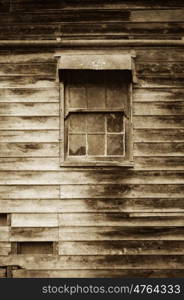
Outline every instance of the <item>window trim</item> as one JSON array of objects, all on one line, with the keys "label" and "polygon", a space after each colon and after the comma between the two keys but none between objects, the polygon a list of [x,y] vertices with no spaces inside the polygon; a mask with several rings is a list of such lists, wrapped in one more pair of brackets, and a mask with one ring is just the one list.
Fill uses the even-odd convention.
[{"label": "window trim", "polygon": [[[72,113],[72,109],[65,115],[66,111],[65,106],[65,84],[63,79],[62,72],[60,72],[60,79],[59,77],[59,73],[58,71],[60,98],[60,128],[59,149],[59,153],[60,167],[74,167],[78,168],[89,167],[111,167],[109,168],[118,167],[127,167],[129,168],[134,167],[133,156],[133,140],[132,142],[133,135],[132,112],[132,94],[133,82],[135,82],[136,77],[135,74],[135,69],[133,59],[134,55],[128,54],[131,58],[131,62],[132,68],[128,70],[130,70],[132,74],[132,81],[129,82],[128,99],[127,104],[125,108],[125,111],[121,110],[125,115],[128,115],[129,121],[127,126],[126,124],[125,137],[125,151],[126,159],[121,161],[121,162],[116,160],[116,156],[112,161],[108,156],[108,159],[100,161],[101,160],[95,160],[96,156],[94,156],[94,160],[83,160],[81,156],[75,157],[75,161],[66,160],[67,146],[66,140],[67,136],[65,122],[69,114]],[[58,70],[62,71],[61,66],[60,60],[59,59]],[[116,110],[112,110],[108,111],[112,113],[115,111],[117,112],[117,108]],[[118,69],[122,71],[126,69],[120,68]],[[81,109],[78,109],[78,113],[82,111]],[[125,122],[127,124],[127,117],[125,118]],[[77,112],[77,109],[73,109],[74,112]],[[100,109],[99,112],[103,112],[103,109]],[[72,68],[76,70],[81,70],[79,67],[78,69]],[[114,68],[110,69],[105,69],[110,71]],[[62,55],[58,58],[62,59]],[[99,68],[99,70],[103,70],[103,68]],[[89,60],[91,55],[88,55]],[[113,69],[117,71],[117,68]],[[93,112],[90,109],[89,112]],[[106,112],[108,110],[104,110]],[[110,55],[107,56],[110,57]],[[87,112],[87,110],[84,111]]]}]

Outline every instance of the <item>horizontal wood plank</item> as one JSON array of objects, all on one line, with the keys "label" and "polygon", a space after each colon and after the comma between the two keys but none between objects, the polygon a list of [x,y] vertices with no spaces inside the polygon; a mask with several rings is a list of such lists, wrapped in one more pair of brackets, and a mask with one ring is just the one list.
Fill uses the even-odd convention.
[{"label": "horizontal wood plank", "polygon": [[0,200],[0,213],[64,213],[62,212],[70,213],[74,213],[79,212],[83,213],[96,212],[128,212],[126,213],[135,212],[146,212],[148,215],[148,212],[155,214],[158,212],[163,214],[171,213],[173,216],[173,212],[178,213],[184,212],[184,204],[182,198],[148,198],[130,199],[132,198],[118,199],[114,198],[115,199],[69,199],[65,200],[47,199],[39,200],[41,199],[23,199],[19,200],[15,199],[5,200]]},{"label": "horizontal wood plank", "polygon": [[170,115],[184,115],[184,105],[182,102],[178,101],[167,102],[165,101],[163,102],[160,101],[156,102],[139,102],[134,103],[134,115],[139,116],[143,116],[143,115],[147,116],[151,115],[155,116]]},{"label": "horizontal wood plank", "polygon": [[39,75],[25,76],[24,75],[20,76],[14,76],[0,76],[0,89],[3,88],[26,88],[51,88],[58,87],[58,82],[57,84],[55,76],[51,77],[52,76],[41,75],[43,76]]},{"label": "horizontal wood plank", "polygon": [[11,227],[54,227],[58,226],[58,221],[57,214],[25,214],[21,213],[23,214],[12,214],[11,217]]},{"label": "horizontal wood plank", "polygon": [[9,236],[10,228],[7,226],[0,226],[0,242],[8,242],[9,240]]},{"label": "horizontal wood plank", "polygon": [[57,63],[43,63],[45,62],[40,63],[36,62],[38,63],[0,63],[0,76],[9,75],[7,76],[14,75],[25,75],[25,76],[34,74],[37,75],[51,75],[55,76],[57,67],[56,64]]},{"label": "horizontal wood plank", "polygon": [[0,88],[0,102],[7,102],[11,103],[14,102],[25,103],[28,105],[29,103],[38,102],[46,102],[48,103],[59,102],[59,91],[57,87],[53,87],[47,88],[48,87],[43,88],[38,87],[34,87],[34,83],[32,87],[25,88],[24,86],[20,88],[9,88],[11,87],[4,88]]},{"label": "horizontal wood plank", "polygon": [[84,185],[65,185],[61,186],[60,195],[61,199],[66,199],[95,198],[121,198],[138,197],[142,197],[146,198],[151,196],[152,197],[180,197],[183,190],[183,185],[176,186],[167,184],[168,185],[163,185],[159,184],[153,185],[120,185],[116,184],[112,185]]},{"label": "horizontal wood plank", "polygon": [[[10,184],[8,185],[17,184],[36,184],[34,185],[43,184],[61,184],[61,198],[72,198],[73,196],[76,198],[81,198],[75,196],[75,192],[77,196],[81,194],[87,195],[90,199],[90,192],[92,196],[95,192],[97,196],[103,195],[107,194],[108,198],[115,196],[122,195],[128,192],[128,184],[183,184],[184,171],[146,171],[140,170],[131,171],[119,170],[118,175],[116,170],[111,171],[107,170],[101,171],[96,170],[84,172],[78,171],[73,171],[69,172],[61,170],[62,171],[13,171],[10,173],[7,171],[0,171],[1,184]],[[84,184],[79,184],[82,182]]]},{"label": "horizontal wood plank", "polygon": [[11,243],[7,242],[0,242],[0,255],[9,255],[11,252]]},{"label": "horizontal wood plank", "polygon": [[59,187],[58,185],[46,186],[47,185],[35,186],[23,185],[19,186],[13,185],[0,185],[0,194],[3,199],[26,199],[24,198],[33,199],[48,199],[59,198]]},{"label": "horizontal wood plank", "polygon": [[[134,89],[133,92],[133,97],[134,101],[143,102],[149,102],[158,101],[162,102],[164,101],[169,102],[169,101],[173,102],[174,101],[178,101],[183,102],[184,90],[183,88],[178,89],[171,87],[171,88],[167,89],[169,88],[142,88]],[[162,54],[163,52],[165,56],[165,53],[162,49]],[[175,55],[177,55],[176,52]]]},{"label": "horizontal wood plank", "polygon": [[136,169],[140,169],[143,170],[147,169],[154,170],[173,170],[183,170],[184,168],[184,158],[180,156],[174,157],[144,157],[138,156],[133,159],[135,159],[135,163]]},{"label": "horizontal wood plank", "polygon": [[88,242],[59,242],[59,254],[62,255],[127,255],[125,254],[132,255],[137,255],[142,254],[149,255],[147,254],[154,255],[165,255],[172,254],[170,255],[179,254],[184,254],[183,245],[184,247],[184,241],[105,241],[101,242],[97,241],[92,241]]},{"label": "horizontal wood plank", "polygon": [[184,129],[137,129],[135,130],[134,131],[134,142],[157,142],[171,142],[169,143],[176,142],[184,142]]},{"label": "horizontal wood plank", "polygon": [[[59,158],[57,157],[43,157],[39,156],[41,157],[6,157],[0,158],[0,170],[12,170],[16,171],[21,170],[46,170],[50,171],[51,170],[60,170],[59,162]],[[34,135],[33,133],[33,138],[35,138],[39,135]],[[41,138],[45,136],[44,134],[40,136],[42,137]],[[19,137],[19,135],[18,135],[14,138]],[[51,133],[52,138],[54,138],[52,134]],[[47,147],[47,152],[48,150],[48,145]],[[48,151],[47,154],[48,156]]]},{"label": "horizontal wood plank", "polygon": [[59,105],[55,103],[48,103],[44,102],[40,103],[31,103],[33,102],[25,103],[17,103],[12,101],[12,103],[0,103],[0,116],[55,116],[59,115]]},{"label": "horizontal wood plank", "polygon": [[33,242],[40,241],[58,241],[58,227],[13,227],[11,228],[10,237],[10,241],[12,242],[16,242],[35,241]]},{"label": "horizontal wood plank", "polygon": [[26,157],[41,156],[41,157],[45,156],[49,157],[50,156],[55,156],[57,157],[59,153],[59,147],[58,143],[52,143],[54,142],[48,143],[38,143],[40,142],[32,143],[28,143],[30,142],[24,143],[25,142],[17,143],[6,143],[2,142],[1,144],[0,142],[0,156],[3,157]]},{"label": "horizontal wood plank", "polygon": [[41,12],[36,14],[26,13],[16,13],[16,15],[2,14],[1,17],[1,21],[2,25],[6,20],[8,24],[9,23],[15,23],[18,17],[19,23],[40,23],[40,24],[48,22],[49,23],[56,22],[54,23],[61,22],[70,22],[74,21],[79,22],[83,22],[88,20],[91,21],[115,21],[115,22],[119,21],[124,22],[128,21],[135,22],[150,22],[150,20],[153,22],[183,22],[183,9],[153,10],[154,9],[148,10],[121,10],[117,9],[112,12],[107,10],[84,10],[78,9],[77,14],[74,12],[65,10],[61,13],[56,10],[54,14]]},{"label": "horizontal wood plank", "polygon": [[[180,227],[184,226],[184,217],[166,217],[168,216],[160,217],[132,217],[127,213],[120,212],[122,213],[67,213],[59,214],[59,225],[62,226],[112,226],[135,227],[144,227],[142,226],[153,227],[157,226],[166,227],[171,227],[175,226]],[[12,222],[12,226],[16,225],[16,222]],[[40,227],[42,224],[40,220]],[[18,214],[17,217],[18,220]],[[30,218],[31,220],[31,215]]]},{"label": "horizontal wood plank", "polygon": [[22,130],[27,129],[59,129],[59,119],[58,117],[48,116],[35,116],[15,117],[2,117],[1,115],[0,120],[0,130],[5,129],[9,130],[14,129],[18,129]]},{"label": "horizontal wood plank", "polygon": [[59,138],[59,134],[58,130],[1,130],[0,133],[0,141],[1,143],[4,142],[8,143],[9,142],[13,143],[16,142],[32,143],[37,142],[35,143],[48,142],[58,142]]},{"label": "horizontal wood plank", "polygon": [[169,129],[174,129],[178,128],[179,129],[183,129],[184,127],[184,120],[183,116],[179,115],[173,116],[167,116],[163,115],[165,116],[135,116],[134,119],[134,129],[143,128],[158,129],[156,128],[166,129],[171,128]]},{"label": "horizontal wood plank", "polygon": [[171,269],[183,269],[184,258],[183,255],[164,255],[156,256],[155,260],[155,255],[127,255],[123,256],[119,255],[117,256],[113,255],[109,256],[89,256],[91,255],[85,257],[81,256],[61,256],[51,255],[38,255],[34,256],[28,255],[15,255],[7,257],[0,257],[0,265],[4,266],[7,265],[16,265],[22,268],[34,270],[41,269],[39,270],[50,269],[112,269],[110,268],[117,269]]},{"label": "horizontal wood plank", "polygon": [[80,270],[82,269],[74,270],[31,270],[20,269],[16,270],[13,270],[12,273],[14,278],[109,278],[109,273],[112,279],[113,278],[183,278],[184,276],[184,270],[181,269],[179,270],[172,269],[168,270],[167,269],[161,270],[153,270],[141,269],[143,270],[137,269],[136,270],[130,269],[125,270],[119,269],[93,270]]},{"label": "horizontal wood plank", "polygon": [[134,144],[134,155],[137,156],[153,156],[151,157],[158,156],[168,157],[177,156],[183,156],[184,154],[184,143],[182,142],[167,142],[163,143],[159,142],[146,142],[144,143],[140,142]]},{"label": "horizontal wood plank", "polygon": [[[85,0],[79,1],[61,2],[57,0],[54,3],[50,0],[46,0],[43,5],[43,1],[38,1],[38,3],[36,7],[34,1],[30,0],[29,1],[25,0],[21,1],[22,0],[14,0],[12,6],[13,7],[13,11],[29,11],[34,12],[45,11],[64,10],[69,9],[67,10],[86,9],[99,9],[99,2],[94,0],[93,1]],[[158,2],[160,3],[156,3],[152,0],[148,2],[144,0],[138,1],[125,1],[122,3],[123,2],[119,0],[113,1],[104,1],[100,0],[100,9],[125,9],[129,8],[133,9],[148,8],[163,8],[178,7],[183,7],[183,2],[180,0],[178,0],[171,4],[169,1],[164,1],[162,0]]]},{"label": "horizontal wood plank", "polygon": [[82,227],[78,226],[74,227],[59,227],[59,240],[62,241],[110,241],[133,240],[149,240],[183,241],[184,239],[184,227],[177,227],[179,228],[173,227],[168,228],[166,227],[142,227],[138,228],[130,227],[110,227],[106,226],[104,227],[96,226],[92,227],[92,226],[88,227],[86,226]]}]

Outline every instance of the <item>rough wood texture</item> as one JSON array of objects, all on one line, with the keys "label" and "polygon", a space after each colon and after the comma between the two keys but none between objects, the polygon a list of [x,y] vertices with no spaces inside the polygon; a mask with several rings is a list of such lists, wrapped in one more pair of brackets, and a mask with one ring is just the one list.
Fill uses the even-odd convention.
[{"label": "rough wood texture", "polygon": [[[137,83],[133,85],[132,95],[133,121],[133,157],[134,165],[132,169],[111,167],[107,169],[90,167],[82,168],[60,168],[60,147],[63,141],[63,134],[59,122],[63,98],[60,93],[57,75],[57,61],[54,47],[37,49],[29,47],[20,49],[16,48],[0,50],[0,277],[6,277],[6,265],[17,265],[22,269],[12,270],[13,277],[109,277],[184,277],[183,245],[184,241],[184,115],[184,53],[182,47],[156,47],[143,47],[105,49],[88,47],[89,54],[103,54],[135,53],[134,59]],[[0,40],[40,40],[73,39],[77,41],[109,39],[130,40],[157,39],[182,41],[184,34],[184,2],[180,0],[173,1],[163,0],[157,1],[83,0],[57,1],[47,0],[43,1],[23,0],[1,0],[0,5]],[[81,49],[62,49],[62,53],[83,53]],[[51,244],[53,253],[48,252]]]},{"label": "rough wood texture", "polygon": [[140,277],[147,278],[183,278],[184,274],[184,270],[176,270],[172,269],[168,270],[164,269],[165,270],[148,270],[144,269],[140,270],[136,269],[132,270],[129,269],[125,270],[120,269],[116,270],[112,269],[102,270],[80,270],[82,269],[76,270],[26,270],[21,269],[17,270],[13,270],[13,277],[18,278],[102,278],[106,277],[109,278],[109,274],[111,274],[111,278],[142,278]]}]

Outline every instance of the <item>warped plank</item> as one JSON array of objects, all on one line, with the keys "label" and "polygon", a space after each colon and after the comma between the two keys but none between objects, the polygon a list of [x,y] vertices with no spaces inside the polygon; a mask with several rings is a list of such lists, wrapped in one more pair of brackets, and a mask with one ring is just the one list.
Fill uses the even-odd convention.
[{"label": "warped plank", "polygon": [[112,199],[83,199],[78,200],[74,199],[63,200],[49,199],[50,200],[44,199],[43,200],[37,199],[24,199],[18,200],[14,199],[6,200],[0,200],[0,213],[61,213],[65,212],[68,213],[73,213],[80,212],[82,213],[97,212],[148,212],[154,213],[158,212],[164,214],[169,213],[173,214],[173,212],[177,213],[184,212],[184,203],[182,198],[171,199],[169,198],[146,198],[130,199],[132,198],[118,199],[114,198]]},{"label": "warped plank", "polygon": [[[161,102],[165,101],[167,102],[172,101],[170,102],[177,101],[183,101],[184,93],[184,89],[182,88],[178,89],[174,88],[170,87],[172,88],[146,88],[148,89],[142,88],[134,89],[133,92],[133,97],[134,101],[143,102],[161,101]],[[165,53],[162,49],[162,54],[163,52],[165,56]]]},{"label": "warped plank", "polygon": [[72,185],[61,185],[60,198],[64,199],[96,198],[122,198],[137,197],[141,197],[145,198],[150,197],[181,197],[183,190],[183,185],[173,186],[175,185],[163,185],[159,184],[159,180],[158,184],[152,185],[123,185],[119,184],[95,185],[76,185],[78,184]]},{"label": "warped plank", "polygon": [[83,227],[78,226],[74,227],[59,227],[59,240],[62,241],[110,241],[133,240],[155,240],[178,241],[184,241],[184,227],[177,227],[179,228],[173,227],[142,227],[138,228],[130,227],[125,228],[123,227],[106,227],[108,226],[102,227],[91,227],[93,226],[87,227]]},{"label": "warped plank", "polygon": [[[122,213],[65,213],[59,214],[59,225],[62,226],[110,226],[110,227],[114,226],[133,227],[153,227],[157,226],[164,227],[171,227],[175,226],[180,227],[184,226],[184,217],[159,217],[161,216],[155,217],[132,217],[127,213],[120,212]],[[22,221],[16,220],[18,224]],[[41,220],[39,225],[42,226]],[[14,226],[14,221],[11,225]],[[17,215],[18,220],[19,215]],[[16,221],[15,224],[16,226]]]},{"label": "warped plank", "polygon": [[59,91],[57,87],[43,88],[36,88],[32,87],[24,88],[25,87],[19,88],[12,88],[6,87],[8,88],[0,88],[0,102],[11,102],[9,103],[16,102],[20,102],[28,104],[30,102],[48,102],[46,103],[54,102],[58,102],[59,100]]},{"label": "warped plank", "polygon": [[184,129],[135,129],[134,132],[134,142],[184,142]]},{"label": "warped plank", "polygon": [[133,112],[134,110],[134,115],[139,116],[146,116],[153,115],[157,116],[168,115],[184,115],[184,105],[182,102],[178,101],[167,102],[165,101],[163,102],[159,101],[157,102],[139,102],[134,103],[134,107]]},{"label": "warped plank", "polygon": [[54,227],[58,226],[58,221],[57,214],[39,214],[41,213],[33,214],[26,214],[20,213],[22,214],[12,214],[11,217],[11,227]]},{"label": "warped plank", "polygon": [[172,170],[170,169],[177,170],[183,170],[184,168],[184,157],[179,156],[175,157],[144,157],[138,156],[133,158],[135,158],[135,168],[137,169],[146,170],[144,169],[157,170]]},{"label": "warped plank", "polygon": [[59,187],[58,185],[46,186],[47,185],[33,186],[23,185],[19,186],[13,185],[0,185],[0,194],[3,199],[26,199],[24,198],[31,199],[51,199],[59,197]]},{"label": "warped plank", "polygon": [[157,142],[146,142],[144,143],[140,142],[134,144],[134,155],[137,156],[153,156],[151,157],[158,156],[168,157],[177,156],[184,156],[184,143],[182,142],[167,142],[163,143]]},{"label": "warped plank", "polygon": [[11,243],[7,242],[0,242],[0,255],[9,255],[11,252]]},{"label": "warped plank", "polygon": [[16,242],[35,241],[58,241],[58,227],[13,227],[11,228],[10,237],[10,241],[13,242],[13,241]]},{"label": "warped plank", "polygon": [[0,116],[55,116],[59,115],[59,108],[58,104],[54,103],[48,103],[44,102],[40,103],[31,103],[33,102],[25,103],[19,103],[13,102],[11,103],[0,103]]},{"label": "warped plank", "polygon": [[59,148],[58,143],[38,143],[40,142],[32,143],[28,143],[30,142],[24,143],[25,142],[17,143],[2,143],[4,142],[0,143],[0,156],[3,157],[13,157],[20,156],[18,157],[35,156],[58,156],[59,152]]},{"label": "warped plank", "polygon": [[26,75],[24,76],[31,75],[51,75],[55,76],[56,72],[56,68],[57,68],[56,64],[52,63],[47,63],[41,62],[43,63],[0,63],[0,76],[9,75],[7,76],[14,75]]},{"label": "warped plank", "polygon": [[179,128],[183,129],[184,127],[184,120],[183,116],[179,115],[175,116],[167,116],[163,115],[165,116],[135,116],[134,119],[134,128],[136,129],[141,128],[160,129],[158,128],[169,129],[167,128],[174,129],[176,128],[181,129]]},{"label": "warped plank", "polygon": [[160,255],[155,257],[155,255],[126,255],[98,256],[61,256],[51,255],[47,255],[37,255],[33,256],[29,255],[15,255],[7,257],[0,257],[0,265],[4,266],[7,265],[16,265],[22,268],[34,270],[54,269],[58,270],[59,269],[117,269],[170,269],[183,269],[184,259],[184,255]]},{"label": "warped plank", "polygon": [[58,130],[0,130],[0,141],[8,143],[9,142],[13,143],[14,142],[26,142],[30,143],[35,142],[58,142],[59,134]]},{"label": "warped plank", "polygon": [[0,226],[0,240],[1,242],[5,242],[9,241],[9,236],[10,228],[7,226]]},{"label": "warped plank", "polygon": [[172,269],[168,270],[167,269],[161,270],[160,269],[156,270],[140,269],[136,270],[130,269],[125,270],[119,269],[93,270],[80,270],[82,269],[76,270],[29,270],[20,269],[16,270],[13,270],[12,273],[14,278],[109,278],[109,276],[112,278],[168,278],[183,278],[184,276],[184,270],[180,269],[181,270],[176,270]]},{"label": "warped plank", "polygon": [[9,130],[12,129],[22,129],[20,130],[29,129],[59,129],[59,119],[58,117],[48,116],[49,117],[43,116],[37,116],[13,117],[15,116],[9,117],[2,117],[1,115],[0,120],[0,130],[5,129]]},{"label": "warped plank", "polygon": [[[1,158],[0,156],[0,170],[16,170],[14,171],[21,170],[49,170],[47,171],[54,170],[60,170],[59,162],[59,158],[57,157],[43,157],[39,156],[41,157],[15,157],[9,158],[11,157]],[[33,134],[33,138],[37,136]],[[41,137],[44,137],[44,135],[41,135]],[[48,151],[48,147],[47,146],[47,151]],[[48,152],[47,153],[48,156]]]},{"label": "warped plank", "polygon": [[149,255],[147,254],[154,255],[165,255],[184,254],[184,241],[174,241],[176,242],[170,241],[105,241],[101,242],[97,241],[91,241],[89,242],[59,242],[59,254],[62,255],[128,255]]}]

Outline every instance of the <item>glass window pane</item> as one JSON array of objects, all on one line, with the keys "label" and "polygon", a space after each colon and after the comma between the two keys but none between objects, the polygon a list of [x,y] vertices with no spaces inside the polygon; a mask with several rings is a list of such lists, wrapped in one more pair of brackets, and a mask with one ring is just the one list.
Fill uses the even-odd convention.
[{"label": "glass window pane", "polygon": [[108,109],[124,108],[127,101],[127,86],[122,87],[122,83],[118,84],[120,85],[116,84],[115,84],[107,86],[107,93],[106,104]]},{"label": "glass window pane", "polygon": [[101,109],[105,108],[105,90],[104,86],[92,86],[87,88],[87,94],[88,104],[88,108],[93,109]]},{"label": "glass window pane", "polygon": [[123,155],[124,153],[124,138],[123,140],[124,135],[122,134],[109,134],[111,135],[107,135],[107,155]]},{"label": "glass window pane", "polygon": [[85,133],[86,131],[86,115],[84,114],[77,114],[79,113],[75,114],[74,113],[70,115],[69,120],[69,131],[75,133]]},{"label": "glass window pane", "polygon": [[69,155],[80,156],[85,155],[86,153],[86,136],[84,135],[77,134],[79,135],[70,134],[69,137]]},{"label": "glass window pane", "polygon": [[69,90],[69,94],[68,105],[66,105],[70,108],[85,108],[87,107],[86,94],[86,89],[83,87],[70,87]]},{"label": "glass window pane", "polygon": [[110,132],[123,132],[123,114],[121,113],[112,113],[107,116],[107,131]]},{"label": "glass window pane", "polygon": [[87,132],[96,132],[94,133],[100,132],[104,133],[105,131],[105,116],[104,114],[96,113],[98,114],[92,113],[91,114],[87,114]]},{"label": "glass window pane", "polygon": [[96,135],[92,134],[90,136],[89,134],[87,138],[88,142],[88,155],[104,155],[105,149],[105,139],[104,135],[98,134],[100,135]]}]

